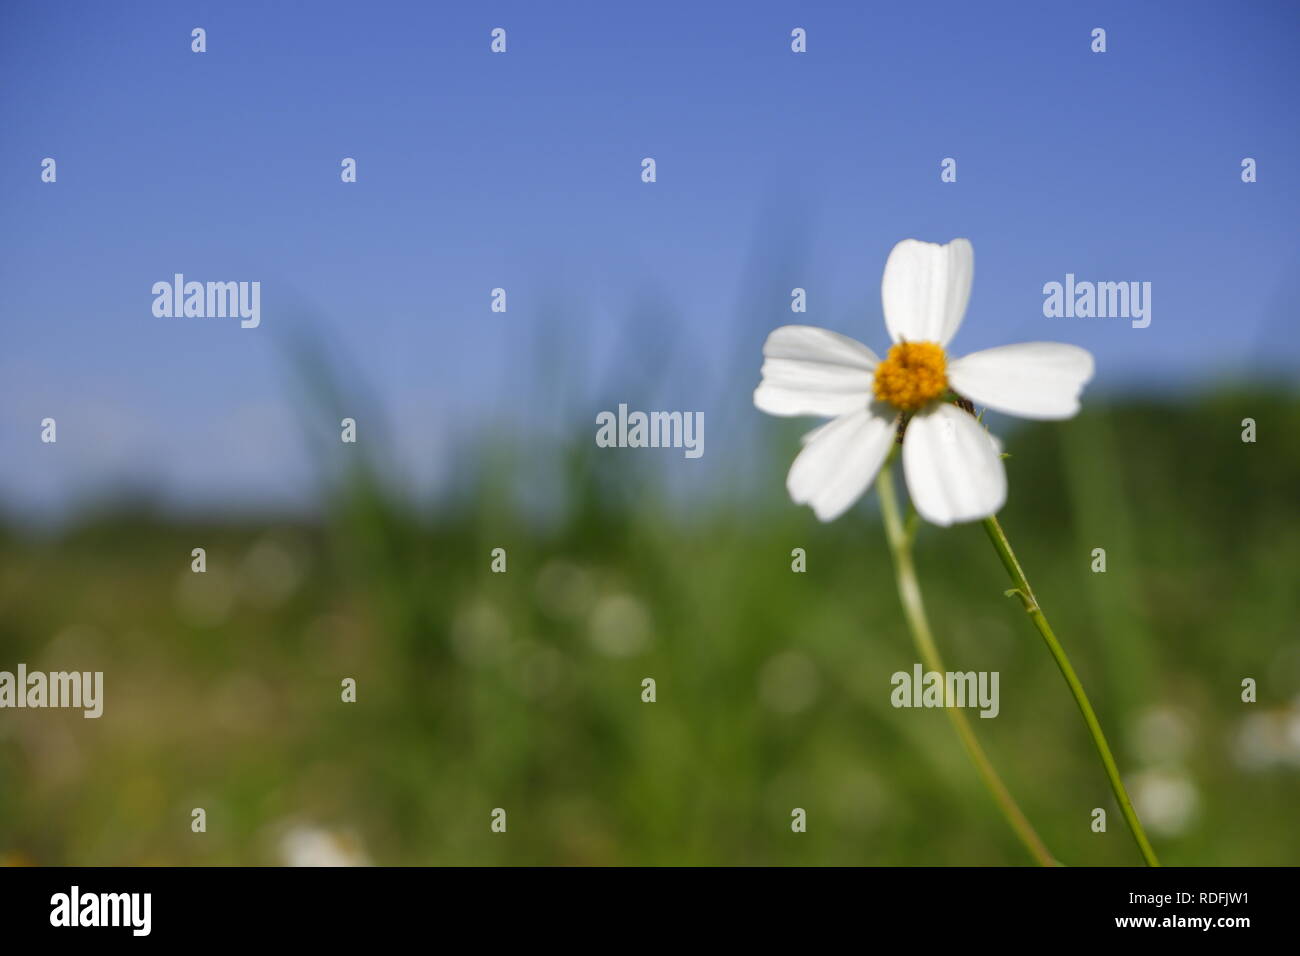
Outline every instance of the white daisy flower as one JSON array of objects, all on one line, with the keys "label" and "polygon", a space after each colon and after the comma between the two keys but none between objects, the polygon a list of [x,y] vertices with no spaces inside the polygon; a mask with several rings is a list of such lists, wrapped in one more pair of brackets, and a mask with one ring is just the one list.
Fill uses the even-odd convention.
[{"label": "white daisy flower", "polygon": [[945,399],[950,393],[995,410],[1028,419],[1065,419],[1077,414],[1081,389],[1092,378],[1094,363],[1089,351],[1066,343],[1032,342],[989,349],[953,359],[944,351],[964,318],[973,276],[973,248],[966,238],[944,245],[909,239],[896,244],[888,259],[881,284],[885,323],[893,343],[884,361],[864,345],[838,333],[810,326],[784,326],[772,332],[765,343],[761,382],[753,396],[760,411],[779,416],[825,416],[833,419],[807,435],[788,475],[787,487],[795,504],[810,504],[820,521],[832,521],[855,503],[873,481],[903,427],[902,459],[909,493],[919,515],[937,526],[982,519],[996,513],[1006,501],[1006,477],[998,442],[971,413]]}]

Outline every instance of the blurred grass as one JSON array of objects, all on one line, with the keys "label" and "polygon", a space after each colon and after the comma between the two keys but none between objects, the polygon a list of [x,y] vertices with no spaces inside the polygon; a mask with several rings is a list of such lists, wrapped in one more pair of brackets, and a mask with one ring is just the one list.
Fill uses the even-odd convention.
[{"label": "blurred grass", "polygon": [[[0,531],[0,668],[105,670],[107,706],[98,722],[69,711],[0,712],[0,860],[43,864],[276,863],[301,859],[304,840],[326,848],[330,859],[406,864],[1027,864],[1027,858],[989,801],[940,712],[892,709],[889,675],[914,663],[871,494],[850,516],[825,527],[787,501],[782,487],[798,429],[767,421],[766,440],[745,467],[761,490],[684,508],[661,493],[635,453],[598,453],[585,432],[538,463],[536,450],[505,438],[466,457],[475,465],[454,500],[424,509],[388,492],[382,459],[320,448],[330,503],[322,524],[181,523],[129,508],[93,515],[53,537]],[[1166,865],[1300,863],[1300,647],[1297,643],[1300,503],[1300,402],[1283,391],[1225,389],[1198,397],[1094,404],[1076,421],[1006,430],[1011,498],[1001,520],[1091,694]],[[991,756],[1054,854],[1073,866],[1139,862],[1068,692],[1015,601],[979,526],[921,530],[917,559],[931,615],[949,667],[1001,671],[1001,716],[974,722]],[[562,499],[546,522],[527,514],[513,489],[551,467]],[[1242,444],[1239,421],[1259,420],[1259,443]],[[1090,832],[1092,807],[1109,810],[1108,833]],[[190,573],[190,550],[207,548],[208,573]],[[357,679],[358,703],[340,703],[341,678]],[[207,833],[190,833],[190,808],[207,809]],[[1259,703],[1240,702],[1240,680],[1258,680]],[[508,834],[490,833],[490,811],[507,809]],[[808,833],[790,833],[793,807],[808,810]],[[508,549],[508,573],[490,573],[494,547]],[[791,573],[792,548],[807,549],[808,573]],[[1106,548],[1108,572],[1091,573],[1092,548]],[[641,703],[641,680],[657,680],[657,703]]]}]

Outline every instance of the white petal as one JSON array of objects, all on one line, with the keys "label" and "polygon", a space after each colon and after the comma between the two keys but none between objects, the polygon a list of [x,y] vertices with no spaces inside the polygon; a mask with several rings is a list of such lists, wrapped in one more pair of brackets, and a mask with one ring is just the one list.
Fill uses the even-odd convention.
[{"label": "white petal", "polygon": [[1048,342],[1030,342],[995,348],[969,354],[948,364],[948,379],[954,390],[971,401],[998,411],[1030,419],[1059,419],[1071,417],[1079,411],[1079,396],[1083,387],[1092,377],[1094,366],[1093,358],[1087,350],[1073,345]]},{"label": "white petal", "polygon": [[877,404],[840,417],[818,429],[796,458],[787,477],[787,489],[796,504],[810,504],[818,518],[824,522],[834,520],[855,503],[875,477],[889,450],[896,434],[896,420],[890,408]]},{"label": "white petal", "polygon": [[880,360],[870,349],[850,338],[828,330],[807,326],[784,326],[770,333],[764,347],[763,379],[753,395],[756,408],[769,414],[784,416],[807,415],[837,416],[864,408],[871,400],[873,370]]},{"label": "white petal", "polygon": [[996,441],[973,416],[951,404],[941,402],[914,416],[907,425],[903,445],[903,461],[909,494],[919,514],[930,523],[943,526],[989,517],[1002,507],[1006,496],[1006,476]]},{"label": "white petal", "polygon": [[886,263],[882,284],[882,303],[886,324],[893,341],[934,342],[945,346],[960,326],[968,303],[973,276],[973,248],[967,239],[955,239],[944,245],[909,239],[896,244]]}]

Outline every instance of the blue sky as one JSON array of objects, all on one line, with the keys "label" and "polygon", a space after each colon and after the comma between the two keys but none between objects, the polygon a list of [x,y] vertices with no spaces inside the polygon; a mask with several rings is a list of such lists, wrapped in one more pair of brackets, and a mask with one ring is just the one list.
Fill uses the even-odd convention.
[{"label": "blue sky", "polygon": [[[955,352],[1033,338],[1078,342],[1098,356],[1097,393],[1194,387],[1264,374],[1295,381],[1300,352],[1292,290],[1300,257],[1300,127],[1295,116],[1300,56],[1300,6],[1294,3],[699,4],[47,3],[7,0],[0,16],[0,502],[9,511],[55,512],[113,486],[142,485],[170,504],[284,506],[303,502],[311,486],[286,356],[295,335],[332,352],[389,423],[390,455],[415,486],[434,488],[456,470],[459,443],[477,427],[505,421],[594,434],[591,408],[704,409],[719,421],[749,422],[765,332],[792,319],[831,327],[883,348],[878,280],[896,240],[971,237],[977,254],[974,294]],[[261,281],[262,327],[247,331],[231,320],[155,318],[150,287],[180,271],[189,279]],[[1070,272],[1082,279],[1152,282],[1152,326],[1137,331],[1122,319],[1045,319],[1041,286]],[[39,444],[39,421],[58,419],[58,446]],[[808,289],[808,314],[789,313],[791,287]],[[489,53],[491,28],[507,29],[508,53]],[[491,288],[507,288],[508,313],[489,311]],[[357,158],[358,183],[340,182],[341,158]],[[791,28],[808,30],[808,53],[790,52]],[[1259,182],[1240,182],[1241,158],[1257,159]],[[958,160],[958,182],[939,182],[942,158]],[[40,182],[40,161],[57,159],[58,183]],[[659,181],[641,183],[640,160],[655,157]],[[206,28],[208,52],[190,52],[190,30]],[[1107,53],[1089,51],[1092,28],[1107,29]],[[716,430],[706,456],[726,456],[728,443]]]}]

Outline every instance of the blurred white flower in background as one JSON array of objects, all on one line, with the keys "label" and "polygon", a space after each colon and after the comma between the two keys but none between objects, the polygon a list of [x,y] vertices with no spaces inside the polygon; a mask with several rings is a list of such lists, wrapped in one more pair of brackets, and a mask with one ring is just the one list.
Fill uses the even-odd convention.
[{"label": "blurred white flower in background", "polygon": [[349,867],[370,866],[371,862],[358,838],[350,833],[341,833],[306,824],[293,824],[285,831],[279,841],[279,850],[283,865],[293,867]]},{"label": "blurred white flower in background", "polygon": [[1284,707],[1254,711],[1240,721],[1234,739],[1234,757],[1239,766],[1248,770],[1263,770],[1279,766],[1300,767],[1300,695]]},{"label": "blurred white flower in background", "polygon": [[1140,818],[1151,831],[1167,836],[1174,836],[1183,832],[1192,821],[1199,805],[1198,791],[1190,776],[1180,768],[1147,768],[1134,775],[1129,782],[1129,789],[1134,806]]},{"label": "blurred white flower in background", "polygon": [[652,631],[651,617],[644,604],[633,596],[625,593],[616,593],[600,597],[592,608],[588,621],[590,641],[595,649],[609,657],[630,657],[642,652],[650,645]]}]

